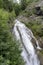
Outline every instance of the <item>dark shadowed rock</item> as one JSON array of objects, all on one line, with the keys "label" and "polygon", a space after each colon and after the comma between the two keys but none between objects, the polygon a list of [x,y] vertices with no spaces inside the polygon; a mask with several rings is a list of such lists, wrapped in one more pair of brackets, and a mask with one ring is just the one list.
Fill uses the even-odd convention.
[{"label": "dark shadowed rock", "polygon": [[35,11],[36,9],[35,14],[39,16],[43,16],[43,12],[40,7],[41,6],[37,6],[36,8],[35,6]]},{"label": "dark shadowed rock", "polygon": [[34,8],[38,11],[39,9],[40,11],[40,7],[38,6]]},{"label": "dark shadowed rock", "polygon": [[39,45],[42,49],[43,47],[43,41],[40,37],[38,41],[39,43]]},{"label": "dark shadowed rock", "polygon": [[31,40],[31,41],[33,44],[34,48],[38,47],[37,46],[36,41],[33,37]]}]

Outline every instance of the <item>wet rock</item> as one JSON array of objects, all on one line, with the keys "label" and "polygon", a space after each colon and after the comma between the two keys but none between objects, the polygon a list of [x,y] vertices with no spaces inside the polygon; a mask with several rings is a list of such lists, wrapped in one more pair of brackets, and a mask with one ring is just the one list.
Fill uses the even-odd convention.
[{"label": "wet rock", "polygon": [[38,40],[39,44],[39,45],[43,50],[43,41],[40,37]]},{"label": "wet rock", "polygon": [[33,37],[31,40],[31,41],[33,44],[34,48],[38,47],[37,46],[36,41]]}]

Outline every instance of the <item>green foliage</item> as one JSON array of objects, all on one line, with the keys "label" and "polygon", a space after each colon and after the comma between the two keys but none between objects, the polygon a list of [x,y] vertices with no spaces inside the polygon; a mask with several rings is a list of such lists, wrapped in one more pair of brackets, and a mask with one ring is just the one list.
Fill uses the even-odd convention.
[{"label": "green foliage", "polygon": [[9,21],[8,19],[8,24],[10,28],[11,29],[12,29],[14,25],[14,21],[16,17],[15,11],[11,11],[13,12],[10,12]]},{"label": "green foliage", "polygon": [[2,8],[9,12],[10,12],[14,11],[17,17],[21,11],[22,10],[24,10],[25,9],[27,5],[27,1],[25,0],[21,0],[21,3],[20,4],[16,3],[13,3],[13,0],[0,0],[0,8]]},{"label": "green foliage", "polygon": [[7,21],[8,26],[9,24],[10,30],[14,24],[13,21],[15,19],[16,15],[14,11],[10,12],[5,11],[4,9],[0,9],[0,22],[3,21],[3,26],[5,21],[5,24]]},{"label": "green foliage", "polygon": [[27,0],[28,3],[37,2],[40,0]]},{"label": "green foliage", "polygon": [[[39,36],[42,37],[43,35],[43,31],[42,27],[43,27],[42,25],[33,25],[32,28],[34,33]],[[36,32],[35,33],[35,31],[36,31]]]},{"label": "green foliage", "polygon": [[26,8],[27,4],[27,0],[21,0],[21,9],[24,10]]},{"label": "green foliage", "polygon": [[20,47],[19,44],[12,36],[11,30],[14,24],[13,21],[15,19],[16,15],[18,15],[21,9],[20,5],[13,3],[12,0],[8,1],[10,0],[0,0],[0,65],[24,65],[23,58],[22,60],[21,53],[21,49],[18,48]]},{"label": "green foliage", "polygon": [[[6,34],[8,29],[9,29],[8,26],[9,14],[9,13],[2,9],[0,9],[0,37],[1,38],[3,39],[3,36],[5,34]],[[3,32],[3,35],[2,35],[1,36],[2,33]],[[6,33],[4,33],[5,31],[6,31]],[[2,29],[3,27],[3,30]],[[5,27],[5,30],[4,29]]]},{"label": "green foliage", "polygon": [[8,0],[0,0],[0,8],[4,8],[6,10],[11,12],[13,9],[13,4],[11,0],[10,1]]},{"label": "green foliage", "polygon": [[3,9],[0,9],[0,19],[3,20],[8,20],[9,16],[9,13]]},{"label": "green foliage", "polygon": [[20,4],[15,3],[14,4],[12,0],[0,0],[0,8],[2,8],[11,13],[12,12],[18,16],[21,11],[21,7]]},{"label": "green foliage", "polygon": [[[19,43],[17,42],[16,41],[12,36],[11,32],[10,31],[10,26],[8,24],[9,18],[11,14],[11,18],[12,16],[13,15],[8,12],[2,9],[0,9],[0,65],[24,65],[24,63],[20,54],[21,54],[21,49],[19,49]],[[13,12],[12,11],[12,13],[13,13]]]},{"label": "green foliage", "polygon": [[3,0],[0,0],[0,8],[4,7],[3,6]]},{"label": "green foliage", "polygon": [[35,36],[43,37],[43,26],[41,23],[37,23],[39,22],[37,21],[32,22],[34,21],[27,23],[26,26],[32,30]]},{"label": "green foliage", "polygon": [[24,14],[27,18],[28,17],[32,15],[33,14],[32,10],[28,10],[27,12],[25,9]]},{"label": "green foliage", "polygon": [[21,11],[21,6],[20,5],[16,3],[15,5],[14,3],[14,7],[13,5],[15,12],[16,16],[18,16]]}]

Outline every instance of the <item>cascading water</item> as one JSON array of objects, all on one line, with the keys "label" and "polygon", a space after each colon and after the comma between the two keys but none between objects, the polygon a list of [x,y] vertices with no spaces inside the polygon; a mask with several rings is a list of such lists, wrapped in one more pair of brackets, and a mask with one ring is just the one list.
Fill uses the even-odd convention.
[{"label": "cascading water", "polygon": [[18,3],[19,5],[20,1],[21,0],[13,0],[14,3]]},{"label": "cascading water", "polygon": [[31,40],[33,36],[33,35],[30,29],[29,29],[22,23],[17,20],[16,19],[14,27],[13,32],[15,35],[17,40],[21,40],[22,44],[22,53],[21,54],[25,62],[26,62],[25,65],[40,65],[40,63],[35,52],[35,50],[32,44]]}]

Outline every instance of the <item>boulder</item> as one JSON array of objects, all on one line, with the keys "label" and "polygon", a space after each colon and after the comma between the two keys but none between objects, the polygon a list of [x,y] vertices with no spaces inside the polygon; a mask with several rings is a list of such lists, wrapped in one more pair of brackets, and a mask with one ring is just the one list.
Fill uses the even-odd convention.
[{"label": "boulder", "polygon": [[35,7],[35,14],[39,16],[43,16],[43,11],[42,11],[40,6],[36,6],[38,7]]}]

